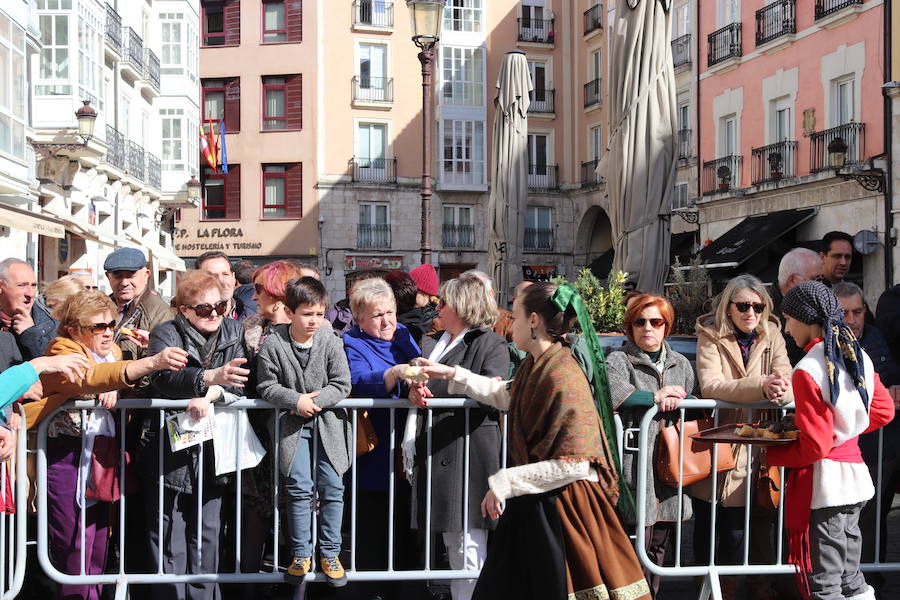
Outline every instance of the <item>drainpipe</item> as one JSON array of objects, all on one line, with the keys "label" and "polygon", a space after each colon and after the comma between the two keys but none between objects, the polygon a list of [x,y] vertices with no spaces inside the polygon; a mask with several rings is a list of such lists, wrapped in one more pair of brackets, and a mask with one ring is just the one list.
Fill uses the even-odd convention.
[{"label": "drainpipe", "polygon": [[885,231],[884,278],[885,290],[893,285],[893,254],[894,242],[893,237],[892,162],[892,141],[893,137],[892,116],[893,94],[888,94],[889,89],[894,87],[892,68],[892,11],[891,2],[885,2],[883,6],[884,40],[884,84],[883,91],[883,151],[886,158],[886,164],[884,176],[884,209]]},{"label": "drainpipe", "polygon": [[[116,60],[113,64],[114,72],[113,84],[112,113],[112,118],[115,130],[119,133],[119,114],[118,110],[119,102],[119,91],[121,72],[121,61]],[[114,210],[114,231],[117,241],[121,231],[119,208],[119,195],[117,194]]]},{"label": "drainpipe", "polygon": [[[700,102],[700,62],[701,58],[700,53],[701,13],[699,9],[699,0],[696,0],[691,8],[696,17],[696,33],[694,37],[696,48],[696,60],[694,64],[696,93],[695,94],[695,120],[696,138],[697,180],[697,196],[698,202],[702,197],[702,167],[701,144],[701,132],[702,124]],[[699,207],[698,209],[697,236],[697,242],[698,246],[702,247],[702,238],[699,220]]]}]

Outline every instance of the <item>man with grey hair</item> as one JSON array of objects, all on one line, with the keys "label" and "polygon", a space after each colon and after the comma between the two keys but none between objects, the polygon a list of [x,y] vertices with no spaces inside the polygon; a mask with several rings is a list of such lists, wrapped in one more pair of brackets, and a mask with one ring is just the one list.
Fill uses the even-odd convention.
[{"label": "man with grey hair", "polygon": [[863,291],[854,283],[845,280],[837,282],[832,286],[832,290],[838,298],[844,310],[844,319],[873,363],[873,367],[878,374],[883,384],[888,388],[900,384],[900,370],[893,358],[886,340],[882,332],[874,325],[866,323],[866,317],[867,305],[864,299]]},{"label": "man with grey hair", "polygon": [[47,346],[54,336],[57,324],[38,297],[36,276],[31,266],[23,260],[12,257],[0,261],[0,330],[12,332],[24,360],[29,360],[43,355]]},{"label": "man with grey hair", "polygon": [[823,261],[819,254],[807,248],[797,247],[785,254],[779,265],[777,285],[782,295],[800,283],[820,277],[823,271]]}]

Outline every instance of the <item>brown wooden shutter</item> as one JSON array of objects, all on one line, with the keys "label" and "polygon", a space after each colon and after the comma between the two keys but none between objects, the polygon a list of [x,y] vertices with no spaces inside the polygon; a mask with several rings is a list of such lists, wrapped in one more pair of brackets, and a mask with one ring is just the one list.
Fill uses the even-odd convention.
[{"label": "brown wooden shutter", "polygon": [[241,188],[240,165],[233,164],[229,164],[229,172],[225,176],[225,218],[231,220],[239,220],[241,216]]},{"label": "brown wooden shutter", "polygon": [[286,105],[287,129],[302,129],[302,75],[296,74],[286,76]]},{"label": "brown wooden shutter", "polygon": [[291,43],[298,43],[302,41],[302,0],[285,0],[285,8],[287,35],[287,41]]},{"label": "brown wooden shutter", "polygon": [[286,165],[286,180],[285,184],[286,202],[286,217],[299,219],[303,217],[302,194],[302,163],[293,163]]},{"label": "brown wooden shutter", "polygon": [[241,93],[240,78],[232,78],[227,80],[225,85],[224,116],[227,133],[240,132],[240,99]]},{"label": "brown wooden shutter", "polygon": [[226,0],[223,6],[223,14],[225,38],[225,45],[240,45],[240,35],[241,31],[240,20],[240,0]]}]

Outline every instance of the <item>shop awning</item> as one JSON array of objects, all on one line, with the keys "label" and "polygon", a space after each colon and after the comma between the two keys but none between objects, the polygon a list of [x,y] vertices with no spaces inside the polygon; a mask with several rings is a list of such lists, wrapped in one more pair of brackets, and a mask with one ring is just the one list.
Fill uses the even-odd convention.
[{"label": "shop awning", "polygon": [[725,267],[738,267],[781,237],[795,229],[816,214],[816,208],[796,209],[780,211],[758,216],[748,217],[700,251],[698,257],[708,268]]},{"label": "shop awning", "polygon": [[173,253],[173,252],[158,244],[148,243],[143,243],[143,245],[158,268],[162,270],[183,271],[187,270],[186,266],[183,260]]},{"label": "shop awning", "polygon": [[18,230],[45,236],[57,238],[65,238],[65,225],[60,221],[56,219],[31,212],[15,207],[4,204],[0,204],[0,224]]}]

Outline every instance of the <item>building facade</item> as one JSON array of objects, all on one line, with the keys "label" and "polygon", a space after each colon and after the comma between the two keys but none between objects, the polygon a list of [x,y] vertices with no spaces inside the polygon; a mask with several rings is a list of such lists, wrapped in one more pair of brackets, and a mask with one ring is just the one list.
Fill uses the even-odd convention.
[{"label": "building facade", "polygon": [[[187,39],[176,49],[170,41],[164,49],[165,23],[177,21],[180,27],[199,29],[197,1],[177,0],[108,3],[95,0],[17,0],[3,5],[18,12],[11,23],[0,21],[0,28],[12,27],[14,51],[22,23],[27,34],[24,71],[15,63],[4,74],[13,76],[11,123],[12,145],[0,148],[0,178],[7,193],[1,196],[0,214],[9,227],[4,232],[11,242],[5,255],[27,258],[35,267],[39,280],[46,282],[71,272],[90,273],[102,288],[106,284],[101,267],[107,255],[117,247],[139,247],[148,255],[154,288],[167,296],[174,292],[174,273],[185,268],[171,247],[174,209],[187,205],[187,181],[197,173],[196,153],[183,152],[164,166],[160,155],[172,158],[172,143],[189,144],[186,125],[178,138],[163,139],[169,116],[182,116],[186,123],[198,121],[197,57]],[[96,113],[91,136],[79,135],[75,111],[88,104]],[[170,59],[176,50],[185,60],[177,73],[168,64],[163,71],[159,56]]]},{"label": "building facade", "polygon": [[[884,266],[885,248],[891,247],[890,225],[884,217],[884,191],[867,177],[883,169],[886,146],[882,88],[884,74],[884,4],[879,0],[818,0],[814,2],[723,0],[700,5],[697,26],[700,41],[699,110],[700,199],[698,203],[701,238],[706,246],[699,256],[725,274],[747,270],[773,282],[780,255],[797,244],[819,249],[818,241],[829,231],[838,230],[871,238],[868,244],[858,244],[850,277],[862,284],[871,303],[891,279]],[[760,230],[759,216],[766,216],[766,231]]]}]

